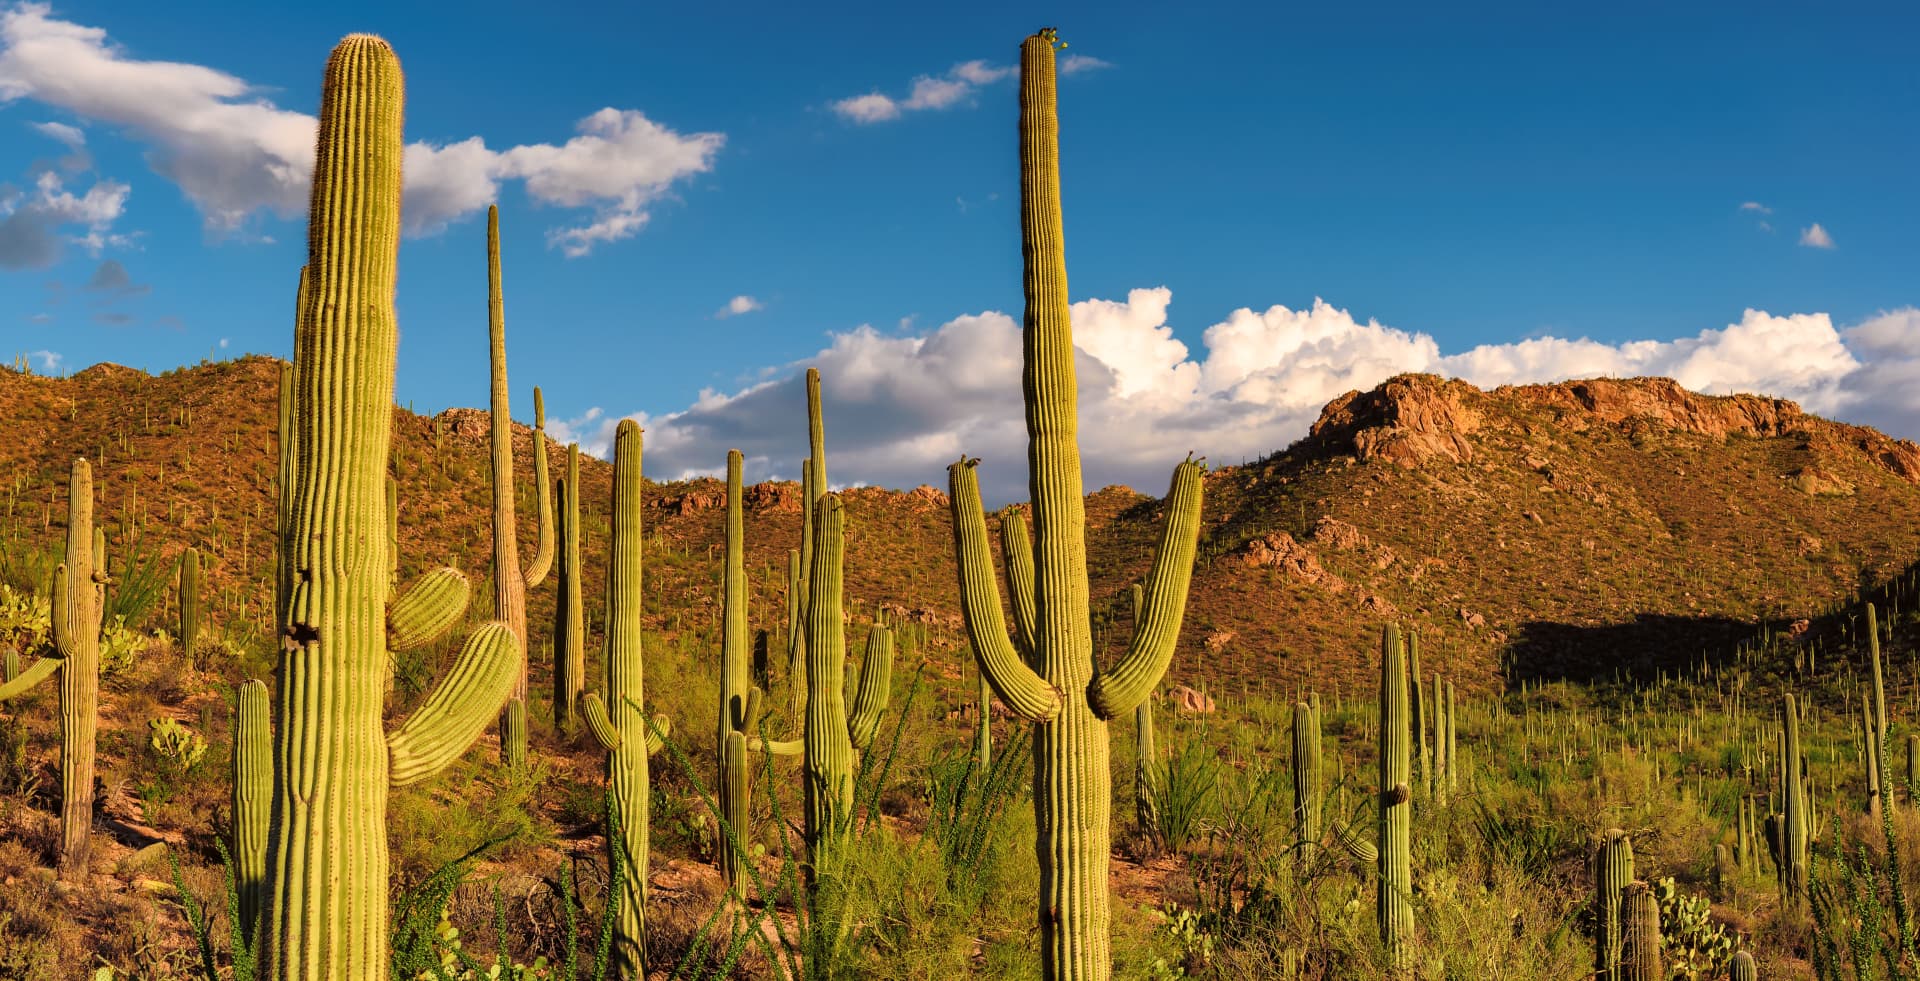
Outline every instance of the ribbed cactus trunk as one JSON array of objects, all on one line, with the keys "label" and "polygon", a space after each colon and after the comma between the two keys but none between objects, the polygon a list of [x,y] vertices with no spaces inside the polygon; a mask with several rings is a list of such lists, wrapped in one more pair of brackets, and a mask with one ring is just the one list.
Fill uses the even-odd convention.
[{"label": "ribbed cactus trunk", "polygon": [[1729,967],[1728,976],[1729,981],[1758,981],[1758,973],[1756,964],[1751,954],[1745,950],[1734,953]]},{"label": "ribbed cactus trunk", "polygon": [[804,764],[805,838],[817,868],[831,861],[833,846],[848,828],[852,810],[854,762],[842,681],[845,673],[845,646],[842,610],[844,531],[844,510],[838,495],[823,495],[816,508],[807,620],[808,688],[804,733]]},{"label": "ribbed cactus trunk", "polygon": [[585,688],[585,632],[584,577],[580,545],[579,458],[578,444],[568,444],[565,475],[556,489],[561,501],[556,522],[557,535],[560,539],[553,662],[554,701],[553,710],[555,728],[561,733],[570,732],[577,721],[579,699]]},{"label": "ribbed cactus trunk", "polygon": [[1433,710],[1431,717],[1433,732],[1433,749],[1434,763],[1432,773],[1432,794],[1437,803],[1446,803],[1451,765],[1447,752],[1446,733],[1447,729],[1446,706],[1443,696],[1443,683],[1440,673],[1436,671],[1433,675]]},{"label": "ribbed cactus trunk", "polygon": [[1457,791],[1462,768],[1458,754],[1457,733],[1457,708],[1453,683],[1449,680],[1445,686],[1446,710],[1446,749],[1448,765],[1447,772],[1447,783],[1449,791]]},{"label": "ribbed cactus trunk", "polygon": [[[522,570],[517,537],[511,419],[504,330],[504,314],[497,206],[489,205],[486,234],[490,368],[490,470],[492,498],[494,618],[507,624],[521,652],[527,651],[526,590],[543,580],[553,559],[551,507],[546,479],[543,428],[535,428],[534,437],[539,524],[535,560],[530,568]],[[514,721],[516,709],[506,706],[499,723],[502,760],[515,768],[524,764],[526,751],[525,703],[529,694],[528,659],[524,658],[509,701],[520,702],[517,726]],[[560,704],[555,707],[556,723],[563,726],[572,722],[573,703],[568,700],[564,723]],[[579,675],[575,675],[575,693],[579,690]],[[544,416],[542,403],[536,415]]]},{"label": "ribbed cactus trunk", "polygon": [[454,760],[502,706],[520,666],[519,646],[504,624],[490,624],[471,634],[448,676],[395,732],[383,732],[383,695],[394,625],[429,621],[451,625],[460,611],[439,608],[452,593],[431,582],[409,591],[389,610],[388,538],[384,488],[390,445],[396,333],[392,299],[400,221],[402,80],[398,60],[384,40],[358,34],[342,40],[327,64],[309,226],[310,289],[297,329],[294,422],[297,449],[287,561],[293,579],[279,661],[273,748],[274,782],[268,865],[270,902],[260,962],[264,975],[281,980],[382,977],[388,969],[389,889],[386,814],[389,788],[425,778]]},{"label": "ribbed cactus trunk", "polygon": [[57,871],[61,882],[85,881],[88,873],[93,812],[99,665],[99,638],[102,615],[104,574],[95,566],[91,465],[77,458],[70,469],[68,527],[64,576],[56,569],[56,581],[65,580],[64,598],[57,591],[53,605],[56,650],[62,660],[58,676],[61,746],[60,754],[62,795],[61,826],[62,845]]},{"label": "ribbed cactus trunk", "polygon": [[384,486],[389,449],[396,336],[392,300],[400,222],[402,83],[399,62],[384,40],[355,35],[340,42],[327,66],[309,233],[308,335],[296,368],[297,481],[293,504],[293,585],[281,658],[274,757],[275,796],[270,868],[273,892],[265,964],[267,976],[284,980],[376,976],[386,970],[388,876],[385,820],[389,758],[382,732],[382,698],[387,670],[384,613],[388,594]]},{"label": "ribbed cactus trunk", "polygon": [[991,723],[993,692],[983,673],[978,679],[977,706],[977,714],[974,744],[975,767],[983,773],[989,770],[992,764],[992,746]]},{"label": "ribbed cactus trunk", "polygon": [[1419,784],[1427,789],[1430,797],[1437,793],[1436,770],[1438,747],[1429,747],[1427,699],[1420,658],[1420,650],[1417,633],[1407,632],[1406,637],[1408,673],[1413,686],[1412,727],[1417,741],[1415,761],[1418,768]]},{"label": "ribbed cactus trunk", "polygon": [[1623,890],[1619,915],[1624,933],[1620,969],[1620,981],[1666,981],[1662,964],[1661,933],[1657,898],[1646,882],[1634,881]]},{"label": "ribbed cactus trunk", "polygon": [[649,857],[649,803],[648,722],[644,714],[644,660],[642,647],[643,579],[642,476],[642,432],[635,422],[623,419],[617,427],[614,448],[614,488],[607,579],[606,679],[607,709],[619,742],[608,754],[608,780],[615,806],[619,809],[620,841],[609,840],[609,848],[623,847],[627,874],[614,927],[613,952],[614,977],[627,981],[642,981],[646,976],[645,935],[645,890]]},{"label": "ribbed cactus trunk", "polygon": [[1150,837],[1157,838],[1160,825],[1158,775],[1158,760],[1153,729],[1152,699],[1140,703],[1135,709],[1136,760],[1135,777],[1135,800],[1136,822],[1141,831]]},{"label": "ribbed cactus trunk", "polygon": [[[1108,720],[1124,715],[1147,698],[1162,677],[1174,652],[1190,582],[1202,495],[1200,465],[1190,460],[1177,468],[1168,497],[1168,518],[1147,584],[1141,618],[1127,652],[1111,670],[1094,678],[1084,531],[1085,519],[1077,436],[1077,399],[1060,206],[1054,36],[1047,30],[1026,39],[1021,46],[1020,92],[1021,215],[1026,303],[1023,333],[1023,386],[1028,434],[1029,485],[1035,538],[1032,635],[1010,640],[1001,608],[973,461],[963,460],[949,468],[960,592],[966,626],[978,661],[1000,699],[1034,726],[1034,801],[1040,885],[1038,918],[1044,979],[1106,979],[1111,971],[1107,877],[1111,830]],[[1016,614],[1027,600],[1014,596]]]},{"label": "ribbed cactus trunk", "polygon": [[1294,815],[1297,862],[1303,867],[1315,858],[1322,839],[1322,785],[1321,727],[1318,714],[1308,702],[1300,701],[1294,706],[1292,718],[1292,770],[1294,797]]},{"label": "ribbed cactus trunk", "polygon": [[[744,565],[744,537],[742,469],[744,459],[738,450],[727,451],[727,494],[722,609],[723,619],[720,658],[721,697],[717,715],[718,781],[723,816],[737,841],[744,847],[749,837],[751,773],[746,762],[746,737],[753,720],[748,717],[751,666],[748,625],[748,586]],[[723,835],[716,852],[723,877],[730,887],[736,883],[739,857]],[[740,744],[736,758],[734,742]]]},{"label": "ribbed cactus trunk", "polygon": [[181,652],[189,666],[194,664],[195,645],[200,629],[200,554],[196,548],[189,547],[183,551],[179,564],[177,588],[179,607],[179,625]]},{"label": "ribbed cactus trunk", "polygon": [[813,480],[811,458],[802,464],[801,499],[803,518],[797,584],[798,592],[794,604],[794,624],[790,637],[790,668],[789,675],[791,712],[797,719],[803,710],[809,681],[807,676],[808,660],[807,644],[808,634],[807,612],[810,599],[814,534],[814,511],[817,501]]},{"label": "ribbed cactus trunk", "polygon": [[1595,981],[1619,981],[1622,943],[1621,905],[1623,889],[1634,880],[1634,860],[1631,839],[1626,832],[1619,829],[1608,829],[1596,841],[1592,859],[1595,884],[1594,916],[1595,920]]},{"label": "ribbed cactus trunk", "polygon": [[1413,926],[1411,860],[1411,729],[1407,671],[1397,625],[1388,624],[1383,632],[1378,767],[1379,791],[1377,917],[1380,936],[1391,966],[1398,972],[1412,963]]},{"label": "ribbed cactus trunk", "polygon": [[1784,695],[1783,718],[1783,807],[1778,859],[1784,903],[1797,908],[1804,900],[1806,891],[1811,823],[1804,780],[1799,735],[1799,717],[1797,701],[1792,693]]},{"label": "ribbed cactus trunk", "polygon": [[241,930],[250,944],[256,936],[263,908],[273,793],[272,748],[270,723],[270,697],[267,686],[257,679],[238,686],[232,764],[233,868]]}]

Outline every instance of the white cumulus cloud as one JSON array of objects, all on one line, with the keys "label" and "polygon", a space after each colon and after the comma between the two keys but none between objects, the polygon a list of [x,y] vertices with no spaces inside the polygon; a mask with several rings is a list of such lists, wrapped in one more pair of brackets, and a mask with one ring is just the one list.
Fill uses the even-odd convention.
[{"label": "white cumulus cloud", "polygon": [[[1124,300],[1089,299],[1073,304],[1083,469],[1088,490],[1114,482],[1160,494],[1174,464],[1191,451],[1224,463],[1259,457],[1303,437],[1325,403],[1350,390],[1370,388],[1398,373],[1423,371],[1461,378],[1483,387],[1599,376],[1665,375],[1692,389],[1714,394],[1757,393],[1796,399],[1812,412],[1877,423],[1897,435],[1920,435],[1920,309],[1898,309],[1840,331],[1824,313],[1778,315],[1748,309],[1738,321],[1681,338],[1603,342],[1585,338],[1542,337],[1448,353],[1427,333],[1363,321],[1322,300],[1303,308],[1238,309],[1200,333],[1205,352],[1196,353],[1172,335],[1170,289],[1132,289]],[[901,487],[944,482],[944,467],[963,453],[984,458],[982,477],[988,497],[1002,502],[1026,496],[1026,433],[1020,392],[1021,342],[1019,322],[1005,313],[989,311],[957,317],[931,330],[903,337],[864,326],[836,334],[816,356],[774,369],[767,380],[731,392],[707,391],[679,412],[632,414],[648,431],[649,474],[661,480],[718,472],[728,447],[743,450],[752,479],[795,476],[805,451],[803,368],[816,365],[823,375],[830,480],[837,486],[867,483]],[[618,418],[598,410],[559,428],[592,452],[604,453]]]},{"label": "white cumulus cloud", "polygon": [[763,309],[763,304],[753,296],[741,294],[734,297],[714,315],[718,320],[757,311]]},{"label": "white cumulus cloud", "polygon": [[[136,59],[110,40],[106,30],[56,18],[45,3],[20,3],[0,8],[0,104],[26,99],[120,128],[147,146],[149,166],[182,189],[215,231],[235,231],[256,214],[299,216],[306,207],[318,124],[312,115],[278,107],[255,86],[219,69],[187,63]],[[598,244],[632,236],[647,222],[648,208],[675,182],[708,170],[725,137],[717,133],[680,134],[633,110],[604,108],[579,121],[576,136],[559,145],[539,143],[492,150],[477,136],[446,143],[423,141],[408,145],[404,162],[406,227],[413,234],[430,233],[495,201],[502,180],[524,179],[528,194],[539,204],[591,211],[584,223],[555,227],[548,242],[570,256],[584,255]]]},{"label": "white cumulus cloud", "polygon": [[1821,224],[1817,222],[1802,230],[1799,240],[1799,245],[1821,249],[1834,249],[1836,245],[1830,234]]}]

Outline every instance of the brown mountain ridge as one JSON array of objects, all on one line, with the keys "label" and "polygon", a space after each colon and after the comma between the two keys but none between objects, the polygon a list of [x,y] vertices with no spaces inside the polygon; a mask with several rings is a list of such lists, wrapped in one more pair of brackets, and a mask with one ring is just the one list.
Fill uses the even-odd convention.
[{"label": "brown mountain ridge", "polygon": [[[1869,429],[1817,419],[1785,399],[1691,394],[1669,379],[1601,379],[1481,390],[1463,382],[1409,374],[1330,402],[1305,439],[1262,460],[1210,472],[1200,564],[1171,681],[1223,690],[1364,684],[1381,621],[1394,617],[1421,632],[1428,664],[1474,689],[1498,684],[1503,672],[1588,676],[1697,658],[1747,636],[1758,621],[1814,613],[1903,568],[1920,552],[1920,530],[1904,518],[1920,507],[1920,448]],[[59,379],[0,369],[0,475],[5,475],[8,569],[18,579],[29,555],[57,549],[66,468],[76,454],[94,460],[99,507],[117,569],[130,545],[166,564],[190,543],[210,554],[208,615],[234,644],[259,644],[268,593],[277,360],[253,356],[154,375],[105,364]],[[929,654],[957,684],[961,644],[945,493],[924,486],[915,490],[849,489],[848,599],[855,618],[885,604],[929,625]],[[397,408],[393,467],[399,487],[403,574],[451,563],[481,581],[490,563],[485,413],[457,408],[435,420]],[[716,479],[649,485],[648,613],[656,630],[707,630],[717,618],[723,489]],[[1124,488],[1104,488],[1087,499],[1098,646],[1111,657],[1125,640],[1124,587],[1145,573],[1159,519],[1159,501]],[[747,529],[754,628],[780,633],[786,550],[799,545],[798,487],[766,482],[748,490]],[[598,582],[611,468],[583,457],[584,543],[589,582]],[[516,426],[523,548],[533,537],[531,430]],[[553,591],[531,592],[532,623],[549,622]],[[564,448],[549,444],[554,474],[564,465]],[[589,619],[598,622],[596,589],[588,589]]]}]

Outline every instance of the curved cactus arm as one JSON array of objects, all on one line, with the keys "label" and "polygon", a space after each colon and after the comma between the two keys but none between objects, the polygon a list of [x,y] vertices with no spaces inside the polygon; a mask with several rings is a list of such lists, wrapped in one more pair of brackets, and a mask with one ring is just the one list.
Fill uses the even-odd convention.
[{"label": "curved cactus arm", "polygon": [[869,632],[859,680],[859,686],[854,698],[848,724],[852,745],[863,752],[870,746],[878,730],[890,698],[893,645],[892,630],[877,623]]},{"label": "curved cactus arm", "polygon": [[1010,508],[1003,513],[1000,527],[1002,547],[1015,624],[1014,641],[1021,655],[1030,664],[1034,662],[1036,613],[1034,560],[1023,512]]},{"label": "curved cactus arm", "polygon": [[1195,558],[1203,495],[1203,464],[1190,458],[1176,467],[1167,500],[1167,518],[1144,592],[1142,607],[1129,648],[1113,669],[1096,677],[1088,690],[1089,705],[1101,719],[1112,719],[1130,711],[1148,696],[1162,678],[1173,656],[1184,615]]},{"label": "curved cactus arm", "polygon": [[1026,721],[1045,722],[1058,716],[1063,706],[1062,694],[1022,659],[1008,637],[991,560],[975,470],[978,460],[962,460],[949,467],[951,503],[963,620],[982,672],[1001,701]]},{"label": "curved cactus arm", "polygon": [[544,402],[542,390],[537,386],[533,390],[535,413],[535,424],[532,436],[535,482],[535,495],[537,502],[537,537],[534,555],[524,574],[527,588],[537,588],[545,579],[552,567],[555,556],[555,522],[546,448],[547,439],[544,428]]},{"label": "curved cactus arm", "polygon": [[520,668],[521,654],[509,626],[496,622],[484,625],[469,636],[453,668],[421,706],[400,728],[387,736],[390,759],[390,785],[403,787],[436,773],[462,754],[490,721],[494,720],[508,698]]},{"label": "curved cactus arm", "polygon": [[582,695],[580,707],[589,730],[602,749],[610,752],[618,749],[622,743],[620,734],[610,717],[603,701],[596,692],[587,692]]},{"label": "curved cactus arm", "polygon": [[0,684],[0,703],[19,696],[54,674],[65,664],[65,659],[56,657],[46,657],[39,660],[5,684]]},{"label": "curved cactus arm", "polygon": [[672,728],[671,718],[662,712],[653,716],[649,722],[644,742],[647,756],[657,755],[665,746],[666,740],[671,736]]},{"label": "curved cactus arm", "polygon": [[765,740],[759,737],[749,737],[747,747],[750,751],[767,753],[776,756],[804,756],[804,739],[780,740]]},{"label": "curved cactus arm", "polygon": [[422,575],[389,605],[387,613],[387,638],[389,651],[400,652],[416,649],[437,640],[458,624],[464,614],[470,598],[470,582],[463,573],[450,567],[441,567]]}]

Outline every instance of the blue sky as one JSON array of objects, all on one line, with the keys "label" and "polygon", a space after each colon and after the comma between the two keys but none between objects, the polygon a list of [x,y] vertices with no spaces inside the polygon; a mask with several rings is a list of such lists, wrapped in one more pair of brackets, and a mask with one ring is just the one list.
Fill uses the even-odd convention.
[{"label": "blue sky", "polygon": [[717,469],[729,444],[748,450],[750,477],[791,473],[804,447],[792,380],[797,365],[823,364],[837,481],[941,482],[938,464],[962,450],[1005,461],[987,485],[1002,497],[1019,490],[1018,364],[1008,373],[1009,326],[1020,310],[1013,64],[1019,39],[1044,23],[1057,25],[1076,59],[1060,90],[1068,261],[1082,343],[1091,484],[1120,479],[1154,491],[1185,448],[1233,461],[1297,438],[1325,399],[1401,370],[1440,370],[1486,384],[1602,373],[1664,373],[1704,390],[1760,390],[1920,436],[1919,346],[1920,84],[1909,50],[1920,20],[1911,5],[1617,4],[1586,12],[1545,5],[1373,5],[1364,10],[1116,5],[955,5],[951,11],[726,4],[645,11],[478,3],[456,15],[346,3],[298,11],[243,4],[0,4],[0,353],[47,352],[67,371],[106,359],[157,371],[214,354],[289,352],[292,291],[304,250],[297,157],[327,51],[344,32],[372,30],[392,40],[408,73],[408,138],[436,147],[435,169],[410,168],[409,220],[425,225],[402,246],[400,400],[423,410],[485,402],[483,203],[501,203],[511,372],[520,416],[541,383],[558,431],[598,446],[622,414],[647,421],[654,474]]}]

